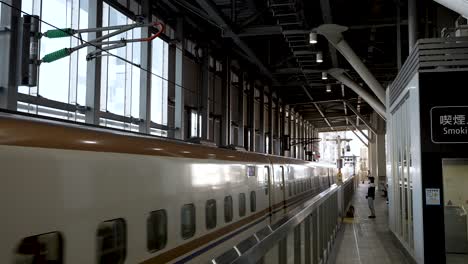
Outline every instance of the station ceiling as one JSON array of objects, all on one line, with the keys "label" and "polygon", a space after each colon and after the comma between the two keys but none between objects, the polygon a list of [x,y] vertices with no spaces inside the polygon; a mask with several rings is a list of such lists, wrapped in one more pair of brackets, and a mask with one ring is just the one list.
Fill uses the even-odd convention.
[{"label": "station ceiling", "polygon": [[[340,24],[349,28],[344,34],[345,39],[381,84],[385,88],[397,75],[397,5],[400,11],[402,58],[408,55],[407,18],[407,1],[387,0],[362,0],[358,1],[336,0],[205,0],[160,0],[154,2],[155,13],[169,19],[179,16],[183,17],[193,30],[192,34],[199,39],[209,39],[216,42],[221,48],[230,47],[249,62],[253,71],[258,71],[271,85],[283,101],[290,105],[318,128],[347,127],[346,119],[356,117],[340,100],[347,100],[366,118],[374,111],[349,88],[342,89],[341,84],[330,76],[326,80],[322,80],[322,72],[332,68],[342,68],[346,70],[346,74],[357,83],[370,90],[347,62],[343,56],[332,47],[324,37],[318,35],[318,43],[314,45],[309,44],[309,32],[321,24]],[[323,52],[323,63],[317,63],[315,58],[317,52]],[[326,84],[331,85],[331,92],[326,92]]]}]

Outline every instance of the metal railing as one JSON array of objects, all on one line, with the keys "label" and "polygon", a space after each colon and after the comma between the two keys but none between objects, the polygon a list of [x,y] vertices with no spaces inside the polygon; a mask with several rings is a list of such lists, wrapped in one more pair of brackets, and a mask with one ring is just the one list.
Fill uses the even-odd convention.
[{"label": "metal railing", "polygon": [[[294,263],[302,263],[301,258],[304,258],[305,263],[325,263],[331,249],[337,231],[341,224],[340,218],[343,216],[351,200],[354,192],[354,177],[350,177],[341,185],[334,185],[306,202],[279,221],[272,225],[268,225],[211,261],[216,264],[233,263],[287,263],[291,255],[294,255]],[[288,248],[293,248],[292,252],[288,252]],[[295,246],[288,245],[292,241]],[[305,249],[301,249],[301,245],[305,245]]]}]

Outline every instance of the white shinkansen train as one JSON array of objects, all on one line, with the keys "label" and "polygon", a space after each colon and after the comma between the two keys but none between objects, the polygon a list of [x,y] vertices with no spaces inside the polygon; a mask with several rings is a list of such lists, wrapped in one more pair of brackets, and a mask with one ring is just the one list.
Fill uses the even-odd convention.
[{"label": "white shinkansen train", "polygon": [[288,211],[334,184],[336,172],[335,166],[282,157],[230,150],[186,143],[133,133],[0,112],[0,200],[2,215],[0,222],[0,263],[56,264],[165,263],[211,263],[214,258],[237,245],[236,250],[245,251],[249,244],[248,238],[267,225],[275,222]]}]

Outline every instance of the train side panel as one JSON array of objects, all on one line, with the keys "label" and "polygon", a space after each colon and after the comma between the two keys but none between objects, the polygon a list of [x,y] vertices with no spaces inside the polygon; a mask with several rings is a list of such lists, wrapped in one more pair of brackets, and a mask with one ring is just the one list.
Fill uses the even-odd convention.
[{"label": "train side panel", "polygon": [[[66,242],[65,263],[96,263],[96,234],[98,225],[103,221],[121,218],[125,220],[127,232],[127,263],[137,263],[151,258],[240,220],[238,212],[238,193],[245,193],[247,198],[246,218],[268,208],[268,197],[265,193],[266,184],[263,177],[258,177],[269,164],[233,164],[211,160],[197,160],[150,156],[20,147],[0,146],[0,157],[2,164],[3,182],[0,186],[0,200],[8,217],[1,220],[2,245],[9,250],[0,250],[0,259],[11,260],[21,238],[56,231],[60,231]],[[151,211],[166,210],[168,218],[167,228],[168,238],[164,249],[154,253],[147,252],[147,219]],[[182,205],[192,203],[196,205],[196,232],[193,238],[185,240],[180,236],[181,214]],[[205,212],[206,202],[211,199],[215,199],[217,204],[216,227],[208,230],[206,226]],[[226,196],[232,196],[234,217],[229,223],[225,223],[223,202]],[[256,211],[251,213],[249,197],[251,190],[256,192]],[[258,176],[246,177],[246,167],[254,167]]]}]

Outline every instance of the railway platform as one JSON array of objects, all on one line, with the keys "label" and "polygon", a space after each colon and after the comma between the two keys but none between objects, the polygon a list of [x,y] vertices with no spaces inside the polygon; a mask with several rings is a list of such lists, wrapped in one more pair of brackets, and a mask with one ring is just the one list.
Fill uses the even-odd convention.
[{"label": "railway platform", "polygon": [[360,181],[352,198],[351,204],[355,209],[355,213],[354,218],[345,218],[337,235],[328,263],[331,264],[361,264],[372,263],[389,264],[393,263],[408,264],[415,262],[410,258],[391,232],[388,223],[388,205],[386,202],[386,198],[376,193],[375,205],[376,215],[375,219],[368,219],[369,211],[368,204],[365,198],[367,191],[367,183],[362,184]]}]

